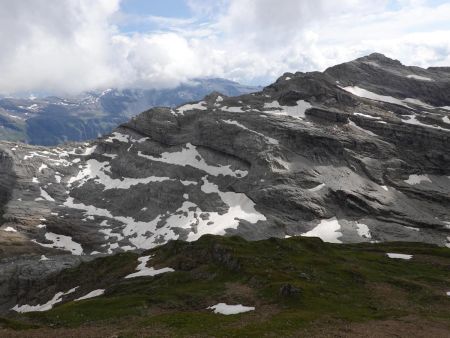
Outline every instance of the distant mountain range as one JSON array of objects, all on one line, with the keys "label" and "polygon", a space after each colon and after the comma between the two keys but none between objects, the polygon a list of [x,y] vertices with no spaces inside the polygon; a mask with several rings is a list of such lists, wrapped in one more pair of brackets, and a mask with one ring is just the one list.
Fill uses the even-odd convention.
[{"label": "distant mountain range", "polygon": [[132,88],[134,89],[109,89],[101,91],[91,91],[72,97],[59,97],[51,96],[43,98],[0,98],[0,140],[9,141],[18,141],[35,145],[55,145],[71,141],[83,141],[95,138],[108,133],[115,127],[141,112],[156,106],[168,106],[173,107],[187,102],[199,100],[210,93],[216,91],[232,96],[258,91],[260,87],[242,85],[225,79],[213,78],[211,79],[195,79],[190,83],[182,84],[175,88],[161,90]]}]

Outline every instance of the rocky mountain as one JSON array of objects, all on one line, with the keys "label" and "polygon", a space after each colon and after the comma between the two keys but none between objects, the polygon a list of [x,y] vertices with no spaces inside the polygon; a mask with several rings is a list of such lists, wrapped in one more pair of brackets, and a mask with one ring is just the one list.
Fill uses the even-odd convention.
[{"label": "rocky mountain", "polygon": [[[44,277],[103,255],[152,249],[174,240],[195,241],[205,234],[238,235],[248,240],[301,236],[316,237],[330,243],[381,242],[391,241],[422,242],[450,248],[450,68],[423,68],[405,66],[380,54],[371,55],[328,69],[322,73],[287,73],[260,92],[231,97],[215,91],[198,102],[192,102],[173,108],[152,108],[124,123],[111,134],[90,142],[51,147],[43,147],[7,142],[0,144],[0,200],[2,223],[0,231],[2,283],[0,288],[1,309],[5,311],[17,306],[43,304],[44,298],[23,285],[40,286]],[[49,258],[52,264],[32,264],[38,260]]]},{"label": "rocky mountain", "polygon": [[214,91],[219,91],[227,95],[233,96],[260,90],[260,87],[244,86],[232,81],[217,78],[209,79],[196,79],[172,89],[157,90],[153,89],[111,89],[87,92],[73,97],[52,97],[39,98],[33,97],[28,99],[20,98],[0,98],[0,140],[11,141],[18,141],[36,145],[57,145],[65,142],[90,140],[111,132],[118,125],[127,121],[133,116],[153,106],[177,106],[190,101],[200,100],[206,95]]}]

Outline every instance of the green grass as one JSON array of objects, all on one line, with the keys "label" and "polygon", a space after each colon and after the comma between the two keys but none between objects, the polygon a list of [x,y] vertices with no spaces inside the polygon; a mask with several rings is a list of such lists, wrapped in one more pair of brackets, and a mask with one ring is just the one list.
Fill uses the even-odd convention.
[{"label": "green grass", "polygon": [[[145,329],[161,330],[171,336],[200,335],[233,336],[260,336],[268,332],[275,332],[281,336],[295,335],[313,325],[327,325],[334,322],[364,322],[413,315],[450,324],[450,298],[444,295],[450,284],[450,249],[416,243],[394,243],[337,245],[324,243],[314,238],[271,239],[263,241],[249,242],[237,237],[204,236],[199,241],[191,243],[174,241],[145,253],[156,255],[149,263],[156,267],[171,266],[176,272],[146,278],[126,279],[122,277],[135,270],[137,255],[128,253],[94,260],[63,272],[53,280],[62,290],[79,284],[86,292],[99,288],[107,288],[105,296],[79,302],[69,302],[46,312],[25,314],[15,319],[30,324],[52,327],[77,327],[81,325],[118,326],[125,338]],[[234,316],[224,316],[211,313],[205,308],[219,302],[238,303],[255,306],[257,311]],[[408,253],[415,255],[411,261],[391,259],[386,256],[386,252]],[[300,292],[288,297],[281,296],[279,290],[285,284],[293,284]]]}]

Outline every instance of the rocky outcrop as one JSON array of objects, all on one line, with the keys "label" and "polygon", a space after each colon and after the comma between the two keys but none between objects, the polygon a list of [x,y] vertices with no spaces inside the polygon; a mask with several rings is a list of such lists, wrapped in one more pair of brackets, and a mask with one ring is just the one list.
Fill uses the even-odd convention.
[{"label": "rocky outcrop", "polygon": [[55,256],[68,253],[85,256],[149,249],[174,239],[194,241],[206,234],[239,235],[251,240],[273,237],[300,236],[316,236],[332,242],[410,241],[450,246],[450,154],[450,107],[448,70],[411,68],[377,54],[328,69],[323,73],[287,73],[261,92],[231,98],[216,92],[201,100],[175,108],[156,108],[146,111],[117,128],[112,134],[88,143],[49,148],[7,143],[1,145],[6,176],[1,177],[4,211],[0,240],[15,244],[3,247],[2,257],[7,258],[21,254]]}]

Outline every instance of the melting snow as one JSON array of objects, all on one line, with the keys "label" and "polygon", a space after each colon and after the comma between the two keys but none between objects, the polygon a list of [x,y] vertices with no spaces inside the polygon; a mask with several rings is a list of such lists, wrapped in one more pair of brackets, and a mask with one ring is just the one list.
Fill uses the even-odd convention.
[{"label": "melting snow", "polygon": [[342,88],[346,91],[351,93],[354,95],[372,100],[390,103],[410,108],[408,104],[412,104],[421,106],[425,108],[436,108],[429,105],[417,99],[409,98],[402,100],[389,96],[380,95],[369,91],[365,89],[355,86],[350,86]]},{"label": "melting snow", "polygon": [[40,188],[40,193],[42,198],[48,201],[54,202],[55,201],[44,189]]},{"label": "melting snow", "polygon": [[[85,211],[86,215],[98,216],[110,218],[122,223],[126,226],[122,230],[123,236],[130,236],[128,239],[136,248],[149,249],[155,246],[154,242],[157,238],[166,241],[178,238],[178,236],[174,234],[172,230],[164,228],[157,228],[157,225],[160,220],[161,216],[158,216],[151,221],[143,222],[137,221],[131,217],[119,216],[113,216],[109,210],[98,208],[94,206],[74,203],[74,199],[70,197],[63,203],[67,207]],[[148,233],[152,233],[154,235],[149,235]]]},{"label": "melting snow", "polygon": [[315,228],[301,235],[305,237],[318,237],[325,242],[334,243],[343,243],[339,239],[342,235],[341,230],[341,226],[336,218],[332,218],[330,219],[325,219],[320,222]]},{"label": "melting snow", "polygon": [[386,191],[388,191],[389,190],[387,186],[384,185],[380,187]]},{"label": "melting snow", "polygon": [[[145,178],[131,178],[113,179],[105,173],[110,170],[109,162],[98,162],[97,160],[91,159],[86,162],[86,166],[80,171],[78,172],[77,176],[70,178],[67,185],[69,186],[76,182],[80,181],[79,186],[84,185],[89,180],[93,178],[94,182],[104,185],[104,190],[117,189],[128,189],[132,186],[140,184],[146,184],[154,182],[162,182],[172,180],[168,177],[162,177],[152,176]],[[192,184],[196,182],[186,182],[186,184]]]},{"label": "melting snow", "polygon": [[176,115],[184,115],[184,113],[188,111],[199,110],[205,110],[208,108],[204,105],[205,103],[204,101],[200,101],[200,102],[192,104],[186,104],[175,109],[175,113],[172,109],[172,113],[173,113]]},{"label": "melting snow", "polygon": [[365,238],[371,238],[371,234],[369,229],[368,226],[362,223],[357,222],[356,224],[357,228],[357,232],[360,237]]},{"label": "melting snow", "polygon": [[45,256],[46,255],[41,255],[40,260],[41,261],[46,261],[50,259]]},{"label": "melting snow", "polygon": [[47,168],[49,167],[45,164],[41,164],[41,165],[38,170],[39,172],[43,172],[42,171]]},{"label": "melting snow", "polygon": [[185,148],[178,152],[166,152],[161,154],[160,157],[156,157],[144,154],[140,151],[138,152],[138,156],[154,161],[177,165],[186,166],[190,166],[204,171],[211,175],[216,176],[223,175],[225,176],[242,177],[246,176],[248,173],[247,171],[237,170],[231,170],[230,165],[224,166],[214,166],[207,164],[200,154],[197,150],[195,146],[190,143],[187,143]]},{"label": "melting snow", "polygon": [[444,123],[450,124],[450,120],[449,117],[445,116],[442,118],[442,119]]},{"label": "melting snow", "polygon": [[[197,231],[189,233],[188,240],[191,241],[196,240],[205,234],[216,234],[221,235],[225,233],[224,229],[231,228],[236,228],[239,224],[239,219],[245,220],[250,223],[254,224],[260,221],[265,221],[266,217],[255,209],[255,203],[242,193],[228,192],[224,192],[220,191],[217,185],[208,181],[206,177],[202,178],[204,183],[200,189],[207,194],[216,193],[229,208],[227,212],[223,214],[219,214],[218,212],[209,212],[209,219],[204,220],[200,217],[195,217],[196,212],[191,210],[190,207],[195,207],[196,205],[190,202],[184,202],[184,212],[189,214],[183,219],[186,220],[190,218],[191,223],[193,218],[197,224]],[[178,215],[171,216],[172,220],[175,220]],[[197,210],[201,214],[201,210]]]},{"label": "melting snow", "polygon": [[246,130],[254,134],[258,135],[262,137],[270,144],[278,145],[279,144],[278,140],[274,139],[256,131],[250,129],[238,122],[233,120],[221,120],[224,122],[231,125],[235,125],[242,129]]},{"label": "melting snow", "polygon": [[94,290],[85,295],[74,300],[74,301],[78,301],[92,298],[100,296],[104,294],[105,290],[106,289],[96,289],[98,290]]},{"label": "melting snow", "polygon": [[412,185],[419,184],[422,182],[427,182],[432,183],[431,179],[427,176],[429,175],[418,175],[412,174],[414,175],[410,175],[408,179],[403,181],[406,183]]},{"label": "melting snow", "polygon": [[407,75],[407,78],[411,78],[424,81],[433,81],[432,79],[427,77],[416,75]]},{"label": "melting snow", "polygon": [[443,128],[439,126],[436,126],[423,123],[418,120],[417,121],[416,115],[408,115],[408,120],[402,120],[404,123],[416,125],[425,127],[430,128],[446,131],[449,131],[449,129]]},{"label": "melting snow", "polygon": [[371,136],[379,136],[374,133],[370,131],[359,126],[352,121],[350,119],[348,124],[354,128],[358,130]]},{"label": "melting snow", "polygon": [[325,187],[325,184],[323,183],[321,184],[320,184],[315,187],[309,189],[307,190],[311,192],[315,192],[319,191]]},{"label": "melting snow", "polygon": [[82,246],[78,243],[74,242],[70,236],[66,236],[49,232],[45,234],[45,238],[52,243],[48,244],[38,242],[35,240],[31,240],[34,242],[44,247],[51,248],[62,249],[60,250],[70,251],[74,255],[82,255],[83,251]]},{"label": "melting snow", "polygon": [[234,113],[241,113],[246,112],[241,108],[243,107],[235,106],[231,106],[229,107],[222,107],[221,110]]},{"label": "melting snow", "polygon": [[374,116],[370,115],[356,112],[355,111],[354,115],[361,116],[371,119],[375,119],[380,120],[381,118],[382,117]]},{"label": "melting snow", "polygon": [[144,256],[138,258],[139,264],[136,269],[137,272],[128,275],[123,278],[127,279],[131,278],[147,276],[153,276],[164,273],[176,271],[174,269],[166,267],[167,268],[156,269],[156,270],[152,267],[148,267],[146,266],[148,261],[150,260],[151,256]]},{"label": "melting snow", "polygon": [[354,95],[365,98],[378,101],[390,103],[408,107],[407,105],[406,105],[400,100],[390,96],[386,96],[377,94],[356,86],[348,86],[348,87],[341,88],[344,89],[344,90],[353,94]]},{"label": "melting snow", "polygon": [[408,254],[391,253],[386,253],[386,254],[389,258],[398,259],[410,260],[413,256]]},{"label": "melting snow", "polygon": [[274,101],[270,103],[265,103],[264,105],[264,109],[274,109],[280,111],[278,112],[274,111],[270,111],[270,113],[281,115],[286,115],[291,116],[297,118],[305,118],[305,114],[306,110],[312,108],[312,106],[309,102],[302,100],[298,100],[296,106],[281,106],[278,101]]},{"label": "melting snow", "polygon": [[53,308],[54,305],[61,302],[62,301],[62,297],[71,293],[75,292],[78,287],[76,287],[66,292],[59,292],[55,294],[53,298],[46,303],[41,305],[20,305],[22,306],[17,305],[12,308],[12,310],[21,313],[34,312],[38,311],[42,312],[43,311],[47,311]]},{"label": "melting snow", "polygon": [[120,142],[128,143],[129,141],[130,136],[128,135],[122,134],[118,132],[113,132],[106,140],[105,138],[105,142],[112,143],[113,143],[114,140],[116,140]]},{"label": "melting snow", "polygon": [[17,232],[17,230],[12,227],[9,226],[4,229],[3,230],[3,231],[8,232]]},{"label": "melting snow", "polygon": [[240,305],[242,304],[234,305],[229,305],[225,303],[218,303],[218,304],[211,306],[206,309],[209,309],[214,310],[214,313],[226,315],[231,315],[236,314],[243,313],[256,310],[255,309],[255,307],[251,307]]}]

